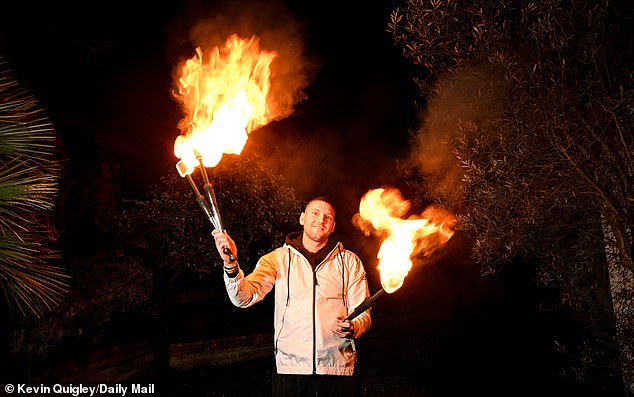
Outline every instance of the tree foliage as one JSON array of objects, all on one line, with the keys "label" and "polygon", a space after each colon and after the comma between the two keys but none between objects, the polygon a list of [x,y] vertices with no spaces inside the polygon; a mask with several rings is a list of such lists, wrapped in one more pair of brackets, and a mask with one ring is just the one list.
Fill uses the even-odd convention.
[{"label": "tree foliage", "polygon": [[[213,228],[198,205],[193,190],[187,181],[175,171],[164,177],[161,184],[150,189],[147,200],[135,200],[127,203],[115,226],[119,230],[117,240],[118,252],[122,255],[136,255],[142,257],[149,268],[172,279],[184,272],[194,272],[204,274],[222,265],[211,234]],[[223,226],[238,245],[238,259],[243,269],[247,272],[251,270],[261,255],[283,243],[286,233],[297,228],[299,216],[302,209],[301,202],[295,198],[294,191],[285,184],[281,177],[259,167],[255,162],[243,157],[225,156],[218,166],[208,171],[216,196]],[[198,170],[192,176],[199,190],[203,192],[200,176]]]},{"label": "tree foliage", "polygon": [[0,272],[0,285],[10,305],[15,306],[23,314],[31,313],[40,316],[57,305],[64,296],[67,286],[67,276],[63,268],[53,263],[59,256],[54,247],[56,230],[49,222],[49,213],[54,206],[58,190],[57,184],[60,172],[59,162],[54,159],[55,130],[35,99],[15,80],[7,62],[0,55]]},{"label": "tree foliage", "polygon": [[[428,185],[439,180],[423,170],[419,171],[426,180],[419,187],[420,192],[431,192],[460,210],[460,224],[475,240],[473,255],[487,273],[497,272],[518,257],[538,258],[538,283],[557,287],[561,291],[559,305],[581,314],[592,331],[604,330],[611,297],[604,292],[607,284],[605,240],[611,239],[613,258],[631,273],[634,269],[632,260],[634,205],[634,88],[631,67],[633,59],[632,5],[599,1],[477,1],[471,2],[410,0],[393,12],[388,28],[406,56],[421,67],[420,89],[429,101],[427,117],[434,108],[445,110],[456,104],[457,93],[467,86],[472,90],[459,102],[473,113],[458,113],[452,122],[426,128],[443,137],[457,161],[455,167],[435,168],[458,175],[440,188]],[[574,374],[578,380],[587,379],[591,370],[604,364],[596,355],[591,359],[585,354]],[[418,166],[425,167],[420,155],[428,142],[422,138],[414,144],[413,156]],[[634,307],[625,308],[625,317],[634,320]]]}]

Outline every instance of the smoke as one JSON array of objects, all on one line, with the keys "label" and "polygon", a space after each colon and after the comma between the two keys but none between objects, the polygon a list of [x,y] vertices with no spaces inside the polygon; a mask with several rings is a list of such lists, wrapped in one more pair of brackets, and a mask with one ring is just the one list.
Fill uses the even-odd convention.
[{"label": "smoke", "polygon": [[207,3],[190,1],[185,3],[183,24],[190,26],[189,37],[193,47],[201,47],[203,51],[222,46],[228,37],[234,34],[246,39],[254,35],[258,37],[261,50],[274,51],[277,55],[271,65],[271,87],[267,102],[275,120],[287,117],[293,113],[295,105],[306,98],[304,90],[312,80],[318,66],[314,60],[310,60],[305,50],[303,27],[283,4],[275,1],[249,0],[227,1]]},{"label": "smoke", "polygon": [[[464,68],[458,75],[444,78],[438,83],[436,93],[421,116],[423,121],[414,138],[411,151],[411,165],[417,168],[423,176],[429,197],[442,199],[454,203],[462,201],[464,195],[461,186],[462,170],[449,144],[459,130],[461,123],[468,122],[478,127],[483,127],[501,104],[504,97],[504,76],[501,69],[491,65],[479,65]],[[478,128],[479,132],[486,128]]]}]

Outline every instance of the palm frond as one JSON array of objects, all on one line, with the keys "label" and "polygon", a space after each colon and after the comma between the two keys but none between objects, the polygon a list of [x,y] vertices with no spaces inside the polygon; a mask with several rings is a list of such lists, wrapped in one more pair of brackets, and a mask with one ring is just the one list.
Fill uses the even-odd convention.
[{"label": "palm frond", "polygon": [[48,221],[48,213],[54,207],[58,189],[58,181],[61,168],[58,161],[54,159],[55,132],[53,126],[35,100],[12,76],[8,63],[0,56],[0,288],[5,294],[8,304],[15,307],[25,316],[29,313],[40,316],[57,305],[66,293],[68,277],[62,268],[50,263],[60,255],[51,246],[53,233]]},{"label": "palm frond", "polygon": [[31,97],[25,89],[19,86],[17,82],[12,76],[8,63],[0,55],[0,98],[3,98],[0,102],[0,153],[3,158],[9,157],[22,156],[38,162],[46,162],[53,156],[52,147],[55,140],[52,124],[45,115],[35,99]]}]

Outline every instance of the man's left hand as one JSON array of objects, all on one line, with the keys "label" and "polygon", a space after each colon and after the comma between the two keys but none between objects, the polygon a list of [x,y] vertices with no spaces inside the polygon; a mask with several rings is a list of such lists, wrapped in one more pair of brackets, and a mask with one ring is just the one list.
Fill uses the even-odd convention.
[{"label": "man's left hand", "polygon": [[331,329],[334,334],[342,338],[353,338],[354,332],[354,324],[350,321],[346,321],[343,316],[339,316],[332,325]]}]

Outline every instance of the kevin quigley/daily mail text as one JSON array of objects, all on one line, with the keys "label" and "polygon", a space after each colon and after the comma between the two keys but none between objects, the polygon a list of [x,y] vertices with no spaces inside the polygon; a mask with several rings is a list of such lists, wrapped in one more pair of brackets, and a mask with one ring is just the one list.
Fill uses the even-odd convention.
[{"label": "kevin quigley/daily mail text", "polygon": [[120,384],[112,385],[103,384],[89,385],[66,385],[56,384],[52,386],[47,386],[43,385],[37,386],[28,386],[24,384],[17,384],[15,387],[15,394],[38,394],[42,393],[71,395],[76,397],[81,396],[95,396],[102,394],[124,396],[129,392],[132,394],[154,394],[154,384],[132,384],[125,386]]}]

